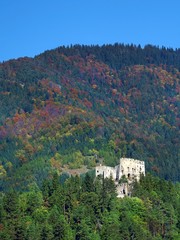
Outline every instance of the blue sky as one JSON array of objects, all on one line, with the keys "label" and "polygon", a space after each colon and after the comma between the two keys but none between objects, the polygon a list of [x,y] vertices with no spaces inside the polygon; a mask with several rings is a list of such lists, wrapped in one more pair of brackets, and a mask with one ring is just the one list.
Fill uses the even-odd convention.
[{"label": "blue sky", "polygon": [[142,47],[146,44],[176,48],[180,48],[180,0],[86,0],[19,0],[0,0],[0,62],[15,58],[27,56],[32,57],[43,52],[57,47],[62,45],[79,44],[112,44],[118,42],[128,44],[141,44]]}]

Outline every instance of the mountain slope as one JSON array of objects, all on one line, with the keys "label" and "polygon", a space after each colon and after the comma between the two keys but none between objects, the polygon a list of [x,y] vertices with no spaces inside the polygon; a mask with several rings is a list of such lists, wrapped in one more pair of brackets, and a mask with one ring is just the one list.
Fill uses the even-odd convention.
[{"label": "mountain slope", "polygon": [[[120,156],[139,158],[146,161],[147,171],[152,171],[162,177],[176,181],[179,180],[178,158],[179,142],[178,114],[179,110],[179,80],[180,76],[179,67],[180,51],[169,49],[159,49],[150,45],[143,49],[135,46],[127,46],[115,44],[114,46],[73,46],[69,48],[61,47],[44,53],[34,58],[23,58],[6,62],[0,65],[1,99],[0,105],[1,125],[0,129],[1,147],[1,183],[3,190],[13,184],[17,187],[24,184],[24,187],[34,181],[39,183],[54,171],[62,172],[62,167],[67,165],[71,168],[76,168],[82,165],[94,166],[99,161],[103,159],[105,164],[116,165]],[[27,181],[23,179],[28,175]]]}]

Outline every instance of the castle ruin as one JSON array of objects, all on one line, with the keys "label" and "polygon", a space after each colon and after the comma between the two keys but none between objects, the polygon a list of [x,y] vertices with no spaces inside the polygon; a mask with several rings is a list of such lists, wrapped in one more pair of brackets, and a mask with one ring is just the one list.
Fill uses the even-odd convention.
[{"label": "castle ruin", "polygon": [[132,183],[135,181],[139,181],[140,179],[141,174],[145,175],[145,162],[143,161],[138,160],[130,158],[121,158],[120,160],[120,164],[114,167],[103,166],[101,165],[96,167],[96,171],[95,173],[96,177],[98,176],[102,176],[105,178],[110,178],[110,177],[114,180],[117,187],[118,198],[119,197],[123,197],[126,195],[131,195]]}]

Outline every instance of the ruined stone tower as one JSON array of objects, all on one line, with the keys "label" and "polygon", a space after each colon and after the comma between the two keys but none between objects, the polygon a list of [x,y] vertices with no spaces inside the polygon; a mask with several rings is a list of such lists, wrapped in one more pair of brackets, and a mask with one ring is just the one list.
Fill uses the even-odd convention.
[{"label": "ruined stone tower", "polygon": [[119,181],[123,175],[127,178],[131,180],[134,180],[132,179],[139,181],[140,177],[141,174],[145,175],[145,165],[144,161],[137,160],[130,158],[121,158],[120,160],[120,164],[114,167],[104,166],[101,165],[96,167],[96,176],[102,175],[105,178],[110,178],[110,175],[114,180],[115,181]]},{"label": "ruined stone tower", "polygon": [[[104,166],[101,165],[96,167],[95,171],[96,177],[99,176],[103,176],[104,178],[108,178],[112,177],[112,178],[115,182],[117,186],[117,190],[118,194],[119,197],[123,197],[125,195],[130,195],[131,193],[131,186],[134,181],[139,181],[141,174],[145,175],[145,165],[144,161],[142,161],[130,158],[121,158],[120,160],[120,164],[114,167]],[[127,180],[127,181],[123,183],[119,183],[122,177]]]}]

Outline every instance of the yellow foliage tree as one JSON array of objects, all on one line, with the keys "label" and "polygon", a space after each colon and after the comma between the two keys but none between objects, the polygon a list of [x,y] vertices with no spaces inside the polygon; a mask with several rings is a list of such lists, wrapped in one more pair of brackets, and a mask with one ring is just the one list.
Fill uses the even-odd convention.
[{"label": "yellow foliage tree", "polygon": [[0,179],[4,178],[6,175],[6,171],[2,165],[0,165]]}]

